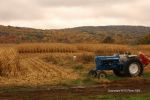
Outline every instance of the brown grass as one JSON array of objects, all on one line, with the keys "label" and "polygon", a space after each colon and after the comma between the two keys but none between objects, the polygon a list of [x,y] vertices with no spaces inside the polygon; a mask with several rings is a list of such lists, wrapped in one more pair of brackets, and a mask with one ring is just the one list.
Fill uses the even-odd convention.
[{"label": "brown grass", "polygon": [[127,52],[131,51],[130,47],[126,45],[122,45],[108,44],[78,44],[77,46],[78,50],[83,51],[94,52],[98,55],[108,55],[116,53],[123,53],[129,51]]},{"label": "brown grass", "polygon": [[17,49],[19,53],[52,53],[59,52],[61,53],[65,52],[72,53],[77,51],[76,47],[72,45],[68,44],[56,43],[52,43],[54,44],[50,43],[49,44],[47,43],[34,43],[30,44],[22,44],[17,46]]},{"label": "brown grass", "polygon": [[139,45],[137,46],[138,50],[141,50],[150,51],[150,45]]},{"label": "brown grass", "polygon": [[14,81],[10,82],[12,83],[15,82],[15,84],[20,84],[20,85],[24,84],[33,86],[37,85],[50,84],[57,84],[63,81],[64,80],[70,80],[75,79],[79,76],[77,75],[70,70],[64,69],[59,66],[53,64],[49,64],[45,62],[40,59],[35,57],[36,58],[32,58],[24,59],[21,61],[21,65],[26,71],[24,75],[22,76],[19,77],[21,78],[17,78],[15,79],[20,81],[17,83]]},{"label": "brown grass", "polygon": [[[0,51],[0,85],[8,84],[27,85],[32,85],[53,84],[57,84],[62,82],[62,80],[70,80],[78,78],[78,76],[73,70],[69,69],[69,67],[79,63],[84,64],[90,64],[90,63],[94,64],[94,57],[97,55],[111,55],[115,53],[123,53],[129,51],[130,51],[136,54],[140,51],[142,51],[147,54],[149,54],[150,48],[150,46],[148,45],[131,46],[125,45],[105,44],[73,44],[53,43],[55,44],[49,43],[35,43],[31,44],[26,44],[12,45],[17,49],[10,48],[11,46],[3,48],[1,46]],[[61,62],[63,62],[65,66],[68,64],[68,67],[66,67],[60,66]],[[73,64],[70,60],[74,61],[73,60],[73,56],[76,56],[76,61],[73,62]],[[48,60],[47,62],[42,60],[43,57],[47,59]],[[67,61],[67,63],[64,62],[69,60],[69,65]],[[14,76],[9,78],[8,77],[8,76]],[[20,77],[15,77],[15,76],[19,76]],[[22,74],[18,73],[23,73],[23,76]],[[21,56],[24,55],[24,57]]]},{"label": "brown grass", "polygon": [[18,54],[15,49],[11,48],[0,48],[0,76],[9,76],[10,77],[11,76],[12,77],[17,75],[20,70],[19,58],[17,57],[19,57]]},{"label": "brown grass", "polygon": [[83,62],[81,63],[87,64],[93,62],[94,62],[94,60],[95,54],[93,53],[83,53],[81,54],[76,56],[77,58],[75,59],[79,62]]},{"label": "brown grass", "polygon": [[132,51],[130,46],[125,45],[105,44],[71,44],[55,43],[33,43],[31,44],[25,44],[17,45],[16,47],[19,53],[69,53],[86,52],[93,52],[100,55],[109,55],[115,53],[123,53],[128,51]]}]

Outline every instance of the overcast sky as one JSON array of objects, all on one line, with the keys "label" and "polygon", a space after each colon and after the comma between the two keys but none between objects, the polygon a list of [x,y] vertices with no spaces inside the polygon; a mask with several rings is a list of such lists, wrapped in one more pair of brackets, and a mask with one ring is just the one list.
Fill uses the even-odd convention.
[{"label": "overcast sky", "polygon": [[139,25],[150,26],[150,0],[0,0],[0,24],[3,25],[9,25],[25,27],[29,27],[46,29],[63,28],[82,26],[91,26],[112,25]]}]

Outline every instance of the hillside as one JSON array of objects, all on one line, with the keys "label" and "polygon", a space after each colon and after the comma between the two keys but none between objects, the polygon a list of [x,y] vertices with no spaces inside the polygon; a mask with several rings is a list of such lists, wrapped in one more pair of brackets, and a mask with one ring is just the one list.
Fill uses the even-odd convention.
[{"label": "hillside", "polygon": [[52,42],[71,43],[102,43],[100,42],[109,43],[119,43],[123,44],[130,43],[137,43],[138,39],[148,34],[150,34],[150,27],[136,26],[91,26],[79,27],[63,29],[57,29],[45,30],[29,28],[20,27],[6,26],[2,26],[1,24],[0,29],[0,43],[13,43],[32,42]]}]

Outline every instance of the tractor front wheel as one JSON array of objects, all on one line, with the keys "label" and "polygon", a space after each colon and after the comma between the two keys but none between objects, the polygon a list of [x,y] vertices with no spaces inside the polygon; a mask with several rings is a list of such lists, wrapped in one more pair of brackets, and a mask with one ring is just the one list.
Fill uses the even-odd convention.
[{"label": "tractor front wheel", "polygon": [[89,71],[88,75],[91,77],[96,77],[97,76],[97,72],[96,71],[92,69],[92,70]]},{"label": "tractor front wheel", "polygon": [[104,71],[98,71],[97,73],[97,77],[100,79],[105,78],[107,77],[107,73]]}]

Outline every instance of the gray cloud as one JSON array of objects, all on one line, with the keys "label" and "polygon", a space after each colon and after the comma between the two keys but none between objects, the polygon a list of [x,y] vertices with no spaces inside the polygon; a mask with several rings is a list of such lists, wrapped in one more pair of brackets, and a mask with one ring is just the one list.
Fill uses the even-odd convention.
[{"label": "gray cloud", "polygon": [[125,24],[134,25],[145,25],[149,27],[150,23],[147,22],[150,20],[150,12],[149,14],[150,6],[150,1],[148,0],[1,0],[0,7],[0,24],[31,27],[40,28],[59,28],[70,27],[86,25],[117,25],[121,24],[121,25]]},{"label": "gray cloud", "polygon": [[4,20],[8,21],[13,20],[31,20],[41,18],[43,17],[42,14],[38,13],[41,12],[43,11],[37,7],[39,6],[34,5],[33,2],[29,2],[29,0],[25,1],[27,0],[1,0],[0,5],[0,20],[1,20],[5,21]]},{"label": "gray cloud", "polygon": [[36,3],[40,5],[49,6],[70,6],[68,7],[72,6],[70,7],[75,6],[104,6],[108,5],[117,4],[126,3],[136,1],[134,0],[35,0]]}]

